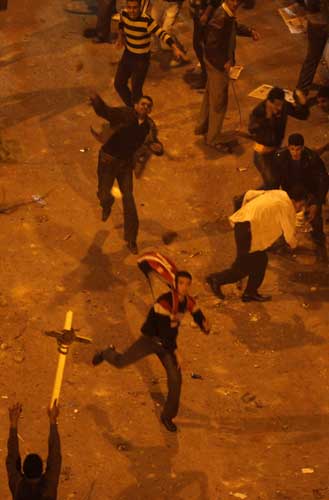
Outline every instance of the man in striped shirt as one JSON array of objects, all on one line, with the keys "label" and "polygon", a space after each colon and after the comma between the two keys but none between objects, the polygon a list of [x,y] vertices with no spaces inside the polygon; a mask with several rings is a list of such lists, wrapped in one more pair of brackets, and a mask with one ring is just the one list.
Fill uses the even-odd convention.
[{"label": "man in striped shirt", "polygon": [[[127,0],[127,5],[126,9],[122,11],[119,27],[119,33],[118,46],[125,46],[124,52],[118,66],[115,78],[114,86],[123,101],[126,105],[131,107],[134,103],[138,101],[143,94],[143,85],[146,77],[150,62],[150,57],[151,35],[154,34],[163,42],[172,48],[173,53],[176,58],[184,57],[184,55],[174,42],[170,35],[160,28],[160,27],[149,15],[141,13],[141,0]],[[128,84],[130,78],[132,89],[129,89]]]}]

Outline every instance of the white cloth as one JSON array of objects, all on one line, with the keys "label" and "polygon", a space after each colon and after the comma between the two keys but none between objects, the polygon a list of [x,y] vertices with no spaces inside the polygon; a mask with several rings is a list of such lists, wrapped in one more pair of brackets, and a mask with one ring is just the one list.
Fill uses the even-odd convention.
[{"label": "white cloth", "polygon": [[294,249],[297,244],[295,233],[296,225],[296,212],[293,204],[287,193],[282,190],[270,190],[266,191],[256,190],[248,190],[244,197],[242,207],[229,218],[230,222],[233,227],[238,222],[242,222],[249,221],[251,226],[251,247],[250,252],[260,251],[268,248],[283,234],[286,241]]}]

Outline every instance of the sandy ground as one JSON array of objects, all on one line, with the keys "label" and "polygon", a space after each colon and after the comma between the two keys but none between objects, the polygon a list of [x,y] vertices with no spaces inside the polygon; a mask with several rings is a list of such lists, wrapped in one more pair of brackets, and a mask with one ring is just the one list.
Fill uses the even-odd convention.
[{"label": "sandy ground", "polygon": [[[244,138],[236,154],[223,157],[208,151],[193,133],[202,94],[191,90],[182,79],[185,68],[167,70],[164,59],[154,58],[145,89],[155,100],[154,114],[167,154],[151,160],[143,177],[134,184],[140,219],[139,250],[159,249],[181,266],[194,274],[194,292],[212,324],[212,334],[207,338],[192,327],[189,317],[183,323],[179,340],[184,381],[177,436],[169,434],[158,421],[166,388],[163,369],[155,357],[120,372],[108,366],[92,367],[90,363],[94,349],[113,343],[122,350],[138,337],[140,327],[152,300],[147,284],[136,267],[136,258],[128,253],[122,239],[122,207],[117,201],[110,221],[102,224],[95,194],[98,146],[88,129],[101,123],[87,104],[90,88],[96,88],[109,103],[120,104],[113,88],[113,76],[120,54],[111,46],[96,46],[81,36],[84,26],[92,26],[95,18],[66,12],[65,1],[9,0],[10,10],[0,13],[0,98],[2,139],[10,149],[9,161],[0,163],[1,203],[17,203],[49,192],[45,205],[31,204],[1,217],[0,355],[0,415],[1,499],[9,499],[5,469],[8,406],[19,399],[25,407],[19,430],[21,454],[36,450],[46,457],[47,412],[57,361],[56,342],[42,335],[45,330],[62,328],[66,310],[74,310],[74,326],[93,339],[93,346],[74,345],[69,353],[61,397],[60,433],[62,438],[63,466],[59,490],[59,499],[93,500],[206,499],[296,500],[329,499],[328,461],[329,429],[328,372],[328,268],[318,266],[308,236],[300,235],[302,246],[295,258],[271,255],[263,290],[273,294],[273,301],[265,305],[242,304],[234,287],[223,304],[215,299],[204,284],[206,273],[225,267],[234,257],[233,236],[226,219],[232,210],[232,196],[260,182],[252,161],[252,145]],[[259,43],[239,38],[237,60],[246,67],[235,87],[242,113],[242,126],[245,130],[249,112],[259,102],[246,94],[262,83],[278,84],[293,89],[305,49],[305,36],[290,34],[277,12],[278,0],[259,1],[255,11],[240,11],[241,20],[258,28],[263,38]],[[304,132],[309,146],[319,146],[328,140],[328,119],[315,109],[307,123],[290,120],[288,130]],[[191,24],[185,7],[177,28],[186,47],[191,48]],[[225,127],[239,127],[237,104],[232,93]],[[167,248],[160,239],[165,230],[176,230],[179,238]],[[203,380],[190,378],[193,371],[201,375]]]}]

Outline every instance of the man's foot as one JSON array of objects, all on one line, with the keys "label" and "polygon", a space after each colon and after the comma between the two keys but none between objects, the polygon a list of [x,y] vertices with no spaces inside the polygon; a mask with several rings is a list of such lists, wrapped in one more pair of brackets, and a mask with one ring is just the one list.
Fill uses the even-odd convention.
[{"label": "man's foot", "polygon": [[196,127],[194,130],[194,134],[197,135],[205,135],[207,133],[207,129],[206,131],[203,127]]},{"label": "man's foot", "polygon": [[103,222],[107,221],[110,216],[111,212],[111,208],[103,208],[102,213],[102,220]]},{"label": "man's foot", "polygon": [[109,43],[109,40],[99,36],[97,36],[93,38],[92,42],[95,44],[102,44]]},{"label": "man's foot", "polygon": [[95,367],[96,366],[100,364],[104,361],[103,355],[103,351],[98,351],[98,353],[97,351],[93,357],[92,362],[92,363]]},{"label": "man's foot", "polygon": [[83,32],[83,36],[86,38],[92,38],[98,35],[97,34],[97,33],[95,28],[86,28]]},{"label": "man's foot", "polygon": [[250,302],[254,301],[259,302],[267,302],[272,300],[272,297],[269,295],[262,295],[257,292],[251,294],[247,293],[244,293],[242,296],[242,301],[245,302]]},{"label": "man's foot", "polygon": [[177,431],[177,427],[175,423],[173,422],[171,418],[165,417],[162,413],[161,417],[161,421],[168,431],[172,432],[176,432]]},{"label": "man's foot", "polygon": [[216,279],[212,276],[211,275],[206,278],[206,281],[209,286],[214,294],[215,295],[222,300],[226,299],[225,298],[220,286],[216,281]]},{"label": "man's foot", "polygon": [[137,243],[134,241],[128,241],[127,244],[127,246],[129,250],[131,253],[136,255],[138,254],[138,250]]}]

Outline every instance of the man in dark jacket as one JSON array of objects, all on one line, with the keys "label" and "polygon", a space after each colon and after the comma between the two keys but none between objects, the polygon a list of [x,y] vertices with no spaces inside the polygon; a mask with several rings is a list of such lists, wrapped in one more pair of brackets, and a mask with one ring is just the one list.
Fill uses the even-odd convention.
[{"label": "man in dark jacket", "polygon": [[168,396],[161,417],[161,421],[170,432],[174,432],[178,429],[172,420],[178,414],[182,378],[177,353],[177,339],[179,326],[185,312],[190,312],[194,320],[203,332],[208,334],[210,330],[209,325],[202,312],[197,306],[195,300],[188,295],[192,280],[192,276],[187,271],[181,271],[176,274],[176,289],[160,296],[150,310],[147,318],[141,330],[143,335],[136,341],[122,354],[117,352],[113,346],[95,354],[92,361],[95,367],[105,360],[117,368],[124,368],[151,354],[156,354],[166,370],[168,386]]},{"label": "man in dark jacket", "polygon": [[60,440],[57,425],[57,419],[59,414],[59,410],[56,401],[48,411],[50,427],[48,443],[48,454],[46,470],[43,474],[43,467],[42,460],[38,454],[28,454],[25,459],[23,465],[23,473],[21,469],[21,458],[19,453],[18,432],[18,422],[22,409],[22,405],[18,403],[14,405],[9,409],[10,431],[8,441],[8,452],[6,462],[9,486],[13,500],[57,500],[57,490],[61,467],[61,457]]},{"label": "man in dark jacket", "polygon": [[274,169],[277,180],[277,187],[281,187],[285,191],[289,192],[294,185],[302,185],[309,194],[308,206],[306,212],[312,228],[311,236],[317,245],[319,252],[319,256],[325,260],[325,255],[322,249],[325,248],[325,235],[323,230],[322,207],[325,202],[329,187],[329,176],[322,160],[316,152],[304,146],[304,137],[300,134],[296,133],[289,136],[288,141],[288,147],[281,149],[275,154],[274,161]]},{"label": "man in dark jacket", "polygon": [[[115,200],[110,192],[116,179],[121,190],[124,213],[124,238],[130,251],[135,254],[139,253],[136,244],[139,223],[137,211],[133,195],[133,178],[132,174],[135,154],[144,143],[152,127],[152,123],[148,117],[152,110],[153,102],[149,96],[142,96],[133,107],[108,107],[99,95],[93,95],[90,101],[97,115],[110,122],[115,131],[100,149],[98,165],[98,190],[97,194],[102,210],[102,218],[104,222],[109,218],[113,204]],[[154,154],[162,154],[162,145],[158,141],[148,144]]]},{"label": "man in dark jacket", "polygon": [[281,145],[284,137],[288,118],[290,116],[302,120],[306,120],[309,115],[309,109],[306,103],[306,99],[300,91],[296,91],[294,104],[285,100],[285,94],[283,89],[275,87],[270,90],[266,100],[257,105],[253,110],[250,116],[249,127],[249,132],[255,141],[254,148],[254,161],[255,165],[263,179],[263,189],[271,189],[275,188],[276,182],[273,170],[273,160],[275,153]]},{"label": "man in dark jacket", "polygon": [[229,72],[235,61],[236,35],[251,37],[255,40],[259,39],[258,33],[254,30],[243,25],[237,23],[235,16],[238,5],[238,0],[226,0],[221,6],[217,8],[205,29],[204,48],[204,55],[207,74],[207,83],[197,126],[195,130],[196,135],[206,135],[206,143],[210,146],[214,147],[220,151],[225,150],[224,142],[230,142],[232,138],[225,140],[222,135],[222,127],[227,108],[228,102]]}]

